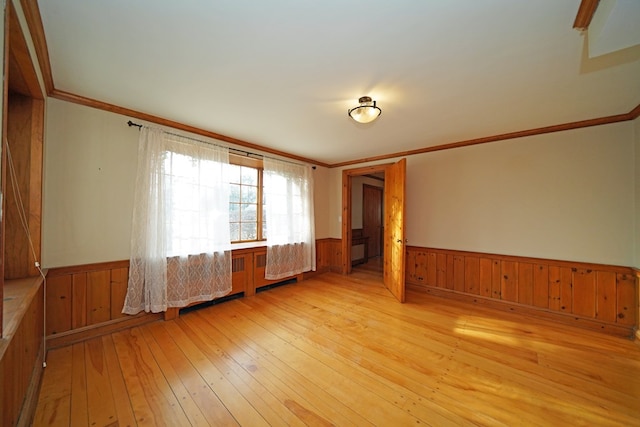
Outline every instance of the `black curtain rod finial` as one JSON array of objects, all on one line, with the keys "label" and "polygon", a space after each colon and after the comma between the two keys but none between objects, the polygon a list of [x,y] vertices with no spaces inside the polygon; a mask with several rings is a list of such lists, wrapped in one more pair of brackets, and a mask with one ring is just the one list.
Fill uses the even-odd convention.
[{"label": "black curtain rod finial", "polygon": [[141,129],[143,125],[135,123],[130,120],[127,123],[128,126],[130,127],[134,126],[139,128],[140,129]]}]

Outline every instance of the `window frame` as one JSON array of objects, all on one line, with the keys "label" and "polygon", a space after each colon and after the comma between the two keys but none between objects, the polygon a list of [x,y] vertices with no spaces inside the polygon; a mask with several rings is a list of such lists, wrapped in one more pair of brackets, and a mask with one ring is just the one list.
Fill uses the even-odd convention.
[{"label": "window frame", "polygon": [[[231,244],[242,244],[260,242],[266,242],[266,236],[263,235],[264,211],[263,196],[264,198],[263,177],[264,168],[262,159],[251,158],[247,156],[243,156],[229,152],[229,162],[231,165],[247,167],[255,169],[258,171],[257,189],[257,210],[256,214],[257,228],[257,238],[250,240],[231,240]],[[242,221],[239,222],[241,228]],[[239,237],[243,237],[241,233]],[[232,224],[230,220],[229,225]]]}]

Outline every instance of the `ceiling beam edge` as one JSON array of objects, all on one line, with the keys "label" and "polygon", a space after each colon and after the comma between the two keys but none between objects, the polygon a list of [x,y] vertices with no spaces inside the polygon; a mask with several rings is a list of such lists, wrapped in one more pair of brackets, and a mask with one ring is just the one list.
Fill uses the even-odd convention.
[{"label": "ceiling beam edge", "polygon": [[45,86],[46,93],[51,94],[54,89],[54,86],[47,44],[39,8],[36,0],[19,0],[23,10],[31,38],[33,42],[40,69]]},{"label": "ceiling beam edge", "polygon": [[599,0],[582,0],[579,7],[576,17],[574,21],[573,28],[580,30],[586,30],[589,26],[599,3]]}]

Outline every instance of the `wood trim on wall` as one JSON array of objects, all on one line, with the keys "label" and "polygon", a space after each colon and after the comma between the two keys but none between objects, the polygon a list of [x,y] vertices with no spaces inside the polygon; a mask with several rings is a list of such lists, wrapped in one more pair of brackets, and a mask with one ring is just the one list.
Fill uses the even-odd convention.
[{"label": "wood trim on wall", "polygon": [[581,2],[575,19],[572,27],[581,30],[586,30],[589,26],[597,8],[600,0],[581,0]]},{"label": "wood trim on wall", "polygon": [[366,158],[332,164],[330,168],[349,166],[361,163],[386,160],[438,151],[508,140],[514,140],[520,138],[583,128],[616,123],[633,120],[640,114],[640,104],[628,113],[620,114],[604,117],[561,124],[508,133],[462,141],[427,147]]},{"label": "wood trim on wall", "polygon": [[39,82],[35,67],[28,49],[26,39],[22,29],[13,3],[9,0],[7,10],[10,17],[9,42],[9,51],[5,53],[5,57],[10,61],[9,68],[9,87],[14,88],[19,88],[18,92],[26,96],[41,100],[45,98]]},{"label": "wood trim on wall", "polygon": [[415,288],[433,294],[480,304],[484,304],[501,309],[520,312],[619,336],[632,338],[638,327],[638,278],[631,267],[491,254],[409,246],[407,250],[406,281]]},{"label": "wood trim on wall", "polygon": [[20,0],[30,34],[33,42],[42,76],[45,86],[46,93],[49,94],[53,91],[54,87],[49,55],[40,12],[38,7],[37,0]]}]

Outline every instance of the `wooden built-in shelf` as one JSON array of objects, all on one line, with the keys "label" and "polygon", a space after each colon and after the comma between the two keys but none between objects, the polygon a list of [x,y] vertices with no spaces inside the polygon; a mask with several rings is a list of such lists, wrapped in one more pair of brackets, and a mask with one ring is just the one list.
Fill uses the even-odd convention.
[{"label": "wooden built-in shelf", "polygon": [[3,338],[7,340],[14,335],[34,297],[36,296],[42,285],[44,280],[42,276],[19,279],[7,280],[4,283],[3,308]]}]

